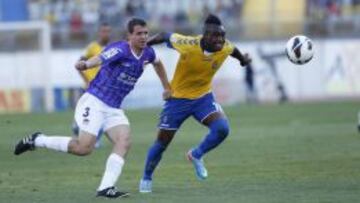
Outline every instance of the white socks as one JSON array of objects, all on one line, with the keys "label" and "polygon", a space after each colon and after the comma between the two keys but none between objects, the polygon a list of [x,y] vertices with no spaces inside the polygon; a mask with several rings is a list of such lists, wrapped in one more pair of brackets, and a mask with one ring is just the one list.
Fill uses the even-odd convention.
[{"label": "white socks", "polygon": [[107,160],[105,171],[101,182],[99,188],[98,186],[98,191],[100,191],[109,187],[110,187],[114,186],[118,179],[122,171],[122,168],[124,164],[124,159],[118,155],[114,153],[111,153]]},{"label": "white socks", "polygon": [[[98,186],[98,191],[114,186],[118,179],[122,171],[122,168],[124,164],[124,159],[118,155],[114,153],[110,154],[107,160],[104,174],[101,182],[99,188]],[[72,138],[70,137],[53,136],[49,137],[44,135],[39,135],[35,140],[35,146],[38,147],[42,147],[55,150],[58,151],[64,152],[68,152],[68,145]]]},{"label": "white socks", "polygon": [[35,140],[35,146],[38,147],[43,147],[48,149],[52,149],[58,151],[64,152],[68,152],[68,147],[69,143],[72,138],[70,137],[66,137],[54,136],[50,137],[43,135],[39,135]]}]

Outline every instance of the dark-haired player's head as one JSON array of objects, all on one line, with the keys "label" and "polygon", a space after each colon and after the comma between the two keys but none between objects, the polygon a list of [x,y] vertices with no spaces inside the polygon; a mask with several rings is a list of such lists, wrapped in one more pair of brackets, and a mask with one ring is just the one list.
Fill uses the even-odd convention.
[{"label": "dark-haired player's head", "polygon": [[148,37],[149,30],[148,29],[145,20],[138,18],[133,18],[128,22],[127,26],[128,34],[128,39],[129,41],[132,45],[133,46],[138,49],[143,49],[146,45],[146,44]]},{"label": "dark-haired player's head", "polygon": [[110,40],[111,36],[111,30],[112,30],[109,24],[105,22],[104,22],[100,24],[98,31],[98,40],[100,44],[104,46],[108,44]]},{"label": "dark-haired player's head", "polygon": [[203,40],[202,38],[203,44],[203,48],[207,51],[214,52],[219,51],[223,48],[225,41],[225,30],[220,20],[217,16],[210,14],[206,19],[204,24],[203,31]]}]

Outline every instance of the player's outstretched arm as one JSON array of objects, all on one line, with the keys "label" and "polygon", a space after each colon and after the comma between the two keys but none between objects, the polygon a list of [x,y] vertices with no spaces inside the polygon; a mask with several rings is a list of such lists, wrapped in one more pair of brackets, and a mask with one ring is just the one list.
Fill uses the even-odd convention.
[{"label": "player's outstretched arm", "polygon": [[162,64],[161,60],[156,60],[158,61],[153,62],[153,65],[156,72],[161,82],[164,89],[163,95],[163,99],[165,100],[170,98],[171,96],[171,88],[165,69],[163,63]]},{"label": "player's outstretched arm", "polygon": [[147,45],[150,46],[163,43],[169,41],[170,34],[166,32],[161,32],[155,35],[150,37],[147,42]]},{"label": "player's outstretched arm", "polygon": [[[86,84],[90,84],[88,83],[90,82],[83,71],[79,70],[78,71],[80,75],[83,80],[83,82],[84,80]],[[88,59],[84,56],[81,56],[79,59],[79,61],[86,60]]]},{"label": "player's outstretched arm", "polygon": [[82,60],[78,61],[75,65],[75,68],[80,71],[90,69],[98,66],[101,65],[102,61],[100,57],[98,56],[94,56],[96,57],[93,57],[85,61],[86,60]]},{"label": "player's outstretched arm", "polygon": [[250,62],[251,64],[252,59],[250,57],[247,53],[243,54],[239,51],[239,49],[235,47],[231,55],[233,57],[239,60],[239,61],[241,65],[241,66],[245,66],[249,64]]}]

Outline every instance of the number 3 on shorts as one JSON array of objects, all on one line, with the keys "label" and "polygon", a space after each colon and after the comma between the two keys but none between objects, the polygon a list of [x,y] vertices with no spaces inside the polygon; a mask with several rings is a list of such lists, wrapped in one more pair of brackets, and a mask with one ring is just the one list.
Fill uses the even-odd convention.
[{"label": "number 3 on shorts", "polygon": [[84,110],[86,111],[81,115],[85,118],[88,117],[90,113],[89,114],[90,108],[91,107],[86,107]]}]

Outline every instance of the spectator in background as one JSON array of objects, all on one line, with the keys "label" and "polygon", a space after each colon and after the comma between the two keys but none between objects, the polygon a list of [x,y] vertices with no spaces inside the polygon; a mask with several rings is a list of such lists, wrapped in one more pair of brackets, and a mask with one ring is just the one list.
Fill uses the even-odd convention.
[{"label": "spectator in background", "polygon": [[[246,0],[226,0],[196,1],[190,2],[191,0],[176,1],[158,0],[151,1],[151,4],[144,0],[91,0],[93,1],[79,0],[74,1],[68,0],[28,0],[29,16],[31,20],[43,20],[46,18],[53,23],[52,28],[52,32],[54,47],[57,49],[59,44],[67,46],[85,45],[86,39],[92,39],[91,31],[96,30],[97,22],[107,22],[121,33],[125,32],[122,25],[132,16],[137,16],[150,20],[149,25],[157,28],[161,27],[173,31],[178,22],[180,28],[186,27],[191,29],[186,31],[188,33],[198,32],[200,28],[197,26],[202,20],[200,14],[206,16],[210,12],[216,13],[224,19],[224,23],[228,28],[228,38],[236,38],[241,31],[242,26],[241,21],[242,11]],[[346,33],[353,34],[357,34],[360,27],[360,18],[358,7],[360,0],[306,0],[306,19],[303,25],[305,26],[305,32],[320,34],[341,34]],[[338,25],[349,25],[344,29],[336,29]],[[68,37],[76,37],[69,43]],[[81,17],[80,19],[76,12],[80,12]],[[74,44],[75,40],[81,43]],[[248,37],[253,37],[250,33]],[[81,37],[86,35],[86,38]]]},{"label": "spectator in background", "polygon": [[140,0],[132,0],[134,1],[129,1],[126,3],[125,10],[125,15],[126,19],[130,18],[134,16],[139,17],[144,19],[148,19],[149,17],[149,15],[144,5],[144,1]]},{"label": "spectator in background", "polygon": [[169,30],[173,30],[174,28],[174,22],[172,18],[168,15],[167,14],[163,14],[162,16],[161,14],[160,21],[160,26],[164,29]]},{"label": "spectator in background", "polygon": [[99,22],[99,15],[95,8],[93,7],[89,7],[83,11],[82,16],[84,28],[84,32],[87,34],[87,38],[90,39],[92,39],[96,36],[93,35],[93,33],[97,33],[96,28],[97,22]]},{"label": "spectator in background", "polygon": [[[108,22],[119,34],[115,37],[120,37],[125,31],[122,25],[133,16],[137,16],[149,20],[149,25],[158,28],[174,31],[175,28],[184,29],[186,33],[191,33],[200,31],[198,24],[204,20],[201,16],[206,16],[211,12],[215,12],[224,18],[224,22],[229,26],[229,36],[240,33],[237,31],[233,32],[233,30],[239,27],[239,21],[244,0],[230,0],[222,1],[218,0],[212,1],[202,1],[190,2],[190,0],[185,0],[184,3],[178,1],[154,0],[151,5],[144,0],[125,0],[121,1],[115,0],[91,0],[93,1],[79,0],[74,1],[68,0],[28,0],[30,16],[31,20],[43,20],[45,15],[50,15],[49,10],[55,10],[55,22],[52,27],[54,40],[54,47],[58,47],[59,43],[63,47],[75,46],[95,37],[91,34],[96,30],[97,22]],[[175,4],[177,9],[169,9]],[[159,9],[165,5],[165,9]],[[68,41],[71,36],[71,43]]]},{"label": "spectator in background", "polygon": [[146,19],[150,18],[149,14],[146,9],[144,5],[145,5],[145,2],[142,0],[136,0],[138,1],[134,1],[135,11],[135,16],[145,19]]},{"label": "spectator in background", "polygon": [[279,102],[282,103],[288,101],[288,97],[285,86],[284,86],[282,81],[279,75],[278,74],[276,63],[276,60],[279,58],[287,56],[283,50],[276,52],[277,51],[270,53],[264,53],[261,47],[258,47],[258,54],[263,61],[267,64],[276,82],[276,88],[278,92],[279,98]]},{"label": "spectator in background", "polygon": [[68,43],[69,33],[69,24],[71,17],[71,13],[68,8],[64,5],[55,10],[56,22],[52,30],[54,30],[54,33],[55,39],[59,39],[61,43],[66,44],[64,43]]},{"label": "spectator in background", "polygon": [[339,4],[336,0],[327,0],[325,7],[325,22],[327,27],[327,31],[329,34],[333,34],[335,32],[336,26],[338,22],[341,12]]},{"label": "spectator in background", "polygon": [[326,3],[326,12],[328,16],[340,16],[341,12],[339,2],[335,0],[328,0]]},{"label": "spectator in background", "polygon": [[244,69],[245,71],[244,84],[245,82],[245,90],[246,102],[249,103],[257,103],[258,99],[257,97],[257,93],[255,85],[255,76],[254,69],[252,63],[250,63],[245,66],[246,68]]},{"label": "spectator in background", "polygon": [[185,11],[179,8],[175,15],[174,19],[175,27],[176,30],[181,30],[182,32],[189,33],[189,26],[190,26],[188,17]]},{"label": "spectator in background", "polygon": [[357,127],[359,134],[360,132],[360,110],[358,113],[358,123]]},{"label": "spectator in background", "polygon": [[70,32],[72,37],[76,38],[83,37],[83,22],[81,14],[79,11],[76,10],[72,12],[70,19]]},{"label": "spectator in background", "polygon": [[232,0],[232,4],[231,9],[232,17],[235,19],[240,19],[242,15],[244,0]]},{"label": "spectator in background", "polygon": [[132,1],[129,1],[126,3],[125,12],[126,17],[134,16],[135,14],[135,9],[133,4]]},{"label": "spectator in background", "polygon": [[116,27],[121,27],[124,21],[123,11],[119,8],[118,2],[114,0],[102,0],[104,1],[100,1],[100,5],[99,9],[100,15],[101,16],[100,20],[104,22],[108,22],[111,26]]},{"label": "spectator in background", "polygon": [[228,19],[229,15],[227,8],[227,7],[226,3],[225,6],[223,2],[224,1],[218,0],[216,2],[215,14],[219,16],[220,18],[224,19]]},{"label": "spectator in background", "polygon": [[180,9],[176,12],[175,17],[175,22],[176,24],[185,25],[188,23],[188,18],[186,12],[183,10]]}]

